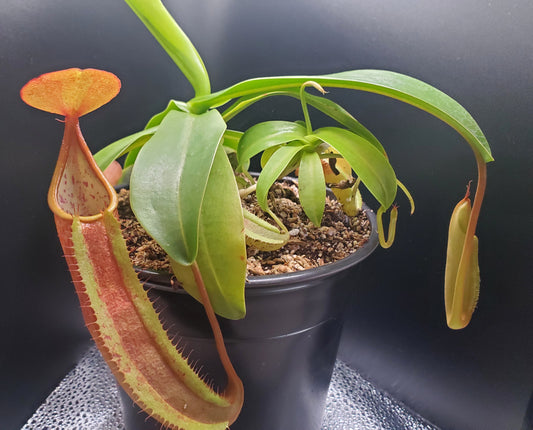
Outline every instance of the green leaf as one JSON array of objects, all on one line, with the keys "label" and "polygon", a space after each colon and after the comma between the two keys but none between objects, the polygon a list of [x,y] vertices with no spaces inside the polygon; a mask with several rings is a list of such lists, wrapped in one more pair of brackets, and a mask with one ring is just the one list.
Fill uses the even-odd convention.
[{"label": "green leaf", "polygon": [[210,93],[210,84],[208,75],[203,62],[195,47],[164,6],[159,0],[124,0],[136,14],[183,73],[192,85],[194,89],[196,96],[202,96]]},{"label": "green leaf", "polygon": [[[217,314],[230,319],[239,319],[245,316],[245,305],[244,292],[246,269],[246,250],[244,234],[243,216],[239,194],[234,174],[227,158],[221,146],[219,146],[215,158],[206,189],[200,217],[199,234],[199,246],[197,258],[197,263],[201,273],[212,305]],[[200,295],[190,266],[180,264],[175,261],[171,261],[172,268],[177,278],[182,282],[184,287],[192,296],[201,301]]]},{"label": "green leaf", "polygon": [[256,192],[258,203],[264,211],[268,211],[268,206],[267,199],[269,190],[272,185],[279,177],[283,175],[287,168],[299,152],[303,150],[304,146],[300,144],[296,145],[289,145],[281,146],[270,158],[264,167],[258,178]]},{"label": "green leaf", "polygon": [[142,147],[146,142],[149,138],[143,142],[143,145],[140,145],[130,151],[129,152],[124,162],[123,168],[125,169],[133,166]]},{"label": "green leaf", "polygon": [[217,148],[222,138],[226,125],[218,111],[214,110],[201,115],[197,115],[176,111],[169,112],[160,125],[156,133],[141,150],[134,165],[131,177],[131,205],[136,217],[150,235],[158,242],[171,258],[185,265],[190,264],[195,260],[198,249],[198,234],[200,213],[209,176]]},{"label": "green leaf", "polygon": [[327,127],[316,130],[314,134],[339,152],[342,156],[351,166],[357,175],[382,206],[388,208],[394,201],[396,194],[397,186],[396,177],[393,169],[386,157],[374,146],[365,139],[349,131],[339,128]]},{"label": "green leaf", "polygon": [[394,72],[382,70],[356,70],[333,74],[318,76],[295,76],[260,78],[243,81],[233,86],[209,95],[193,98],[188,104],[192,112],[200,112],[212,107],[220,106],[234,99],[247,96],[257,96],[264,93],[297,89],[306,81],[312,80],[324,87],[334,87],[365,91],[379,94],[402,101],[417,107],[435,116],[448,124],[462,135],[471,146],[473,150],[481,156],[485,162],[493,161],[488,143],[479,126],[468,112],[456,101],[444,93],[428,84],[414,78]]},{"label": "green leaf", "polygon": [[170,100],[165,110],[155,115],[150,119],[145,128],[155,127],[159,125],[167,114],[171,111],[176,110],[184,112],[188,112],[187,104],[183,102],[174,100]]},{"label": "green leaf", "polygon": [[305,213],[315,226],[320,226],[325,206],[326,190],[324,174],[320,157],[315,151],[303,151],[301,157],[299,166],[298,185],[300,202]]},{"label": "green leaf", "polygon": [[108,145],[94,155],[94,158],[101,170],[103,170],[111,164],[116,159],[138,147],[144,145],[149,138],[157,131],[157,127],[146,129],[123,138]]},{"label": "green leaf", "polygon": [[263,169],[268,161],[271,157],[279,148],[279,146],[275,147],[272,147],[265,149],[261,155],[260,162],[261,169]]},{"label": "green leaf", "polygon": [[265,98],[278,95],[293,95],[284,91],[273,91],[273,92],[254,94],[251,96],[242,97],[236,101],[223,112],[222,115],[226,123],[239,113],[251,105]]},{"label": "green leaf", "polygon": [[144,130],[121,139],[106,146],[95,155],[95,159],[100,168],[104,170],[109,164],[123,155],[128,154],[124,164],[124,168],[133,165],[140,149],[150,138],[157,130],[157,128],[165,117],[171,111],[179,111],[186,112],[188,106],[184,103],[176,100],[171,100],[165,110],[153,116],[147,124]]},{"label": "green leaf", "polygon": [[256,124],[248,129],[241,138],[240,142],[237,149],[237,154],[240,166],[247,163],[252,157],[268,148],[296,140],[305,138],[306,134],[306,128],[299,124],[293,122],[283,121],[269,121]]},{"label": "green leaf", "polygon": [[247,244],[263,251],[269,251],[276,250],[284,246],[289,240],[290,236],[287,230],[282,230],[281,232],[273,225],[244,209],[244,224],[246,240]]},{"label": "green leaf", "polygon": [[341,106],[331,100],[324,97],[317,96],[310,94],[306,94],[306,100],[308,104],[314,107],[338,122],[354,133],[364,138],[371,143],[384,154],[386,154],[385,150],[377,138],[362,124],[358,121],[347,111]]},{"label": "green leaf", "polygon": [[227,129],[224,134],[222,144],[234,172],[243,172],[248,171],[249,167],[249,163],[245,163],[243,166],[239,166],[237,155],[237,151],[238,145],[243,134],[243,132],[232,130]]},{"label": "green leaf", "polygon": [[242,132],[234,130],[231,130],[227,129],[224,134],[224,139],[223,144],[225,147],[229,148],[234,151],[237,151],[240,140],[242,138],[243,134]]},{"label": "green leaf", "polygon": [[[379,140],[362,124],[358,121],[347,111],[341,106],[331,100],[324,97],[317,96],[310,94],[306,94],[306,102],[320,111],[333,119],[351,131],[363,137],[379,149],[385,154],[385,150]],[[275,91],[258,95],[242,97],[225,110],[222,115],[226,122],[253,104],[268,97],[277,96],[288,96],[293,98],[300,99],[300,90],[288,90],[286,91]]]}]

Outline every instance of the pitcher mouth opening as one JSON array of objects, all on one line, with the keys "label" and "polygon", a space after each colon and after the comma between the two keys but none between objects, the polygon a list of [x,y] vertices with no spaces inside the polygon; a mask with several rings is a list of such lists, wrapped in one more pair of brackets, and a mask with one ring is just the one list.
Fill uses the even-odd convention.
[{"label": "pitcher mouth opening", "polygon": [[84,222],[93,222],[102,218],[104,211],[115,212],[118,202],[116,192],[106,179],[94,160],[81,133],[77,117],[65,117],[65,131],[60,152],[48,193],[48,202],[51,209],[56,216],[66,220],[72,220],[75,216]]}]

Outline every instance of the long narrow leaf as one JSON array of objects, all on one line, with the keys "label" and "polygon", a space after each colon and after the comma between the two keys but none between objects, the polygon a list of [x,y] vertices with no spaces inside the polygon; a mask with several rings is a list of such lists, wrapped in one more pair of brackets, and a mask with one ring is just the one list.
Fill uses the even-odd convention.
[{"label": "long narrow leaf", "polygon": [[224,140],[223,142],[224,146],[234,151],[237,151],[238,146],[241,138],[242,138],[243,132],[232,130],[227,129],[224,134]]},{"label": "long narrow leaf", "polygon": [[287,91],[273,91],[265,93],[263,92],[256,94],[250,95],[240,98],[227,108],[223,111],[222,115],[225,121],[228,122],[239,113],[248,107],[255,103],[268,97],[279,95],[291,95],[291,93]]},{"label": "long narrow leaf", "polygon": [[200,211],[208,179],[217,148],[221,140],[226,126],[217,110],[213,110],[201,115],[197,115],[176,111],[169,112],[158,128],[157,132],[141,150],[134,165],[131,178],[131,204],[136,217],[146,230],[163,248],[171,258],[185,265],[190,264],[195,260],[198,248],[198,235]]},{"label": "long narrow leaf", "polygon": [[193,87],[196,95],[199,96],[205,95],[210,93],[210,84],[208,74],[201,58],[196,49],[189,39],[163,5],[160,0],[124,0],[136,14],[184,74]]},{"label": "long narrow leaf", "polygon": [[[324,97],[317,96],[310,94],[306,94],[306,102],[323,113],[329,116],[351,131],[363,137],[379,149],[385,154],[385,150],[377,138],[362,124],[358,121],[347,111],[341,106],[331,100]],[[293,89],[284,91],[275,91],[267,93],[262,93],[258,95],[241,97],[223,112],[223,118],[228,121],[242,111],[253,104],[268,97],[279,96],[288,96],[293,98],[300,99],[300,90]]]},{"label": "long narrow leaf", "polygon": [[351,166],[357,175],[382,206],[388,208],[393,202],[396,195],[397,185],[396,177],[393,169],[386,157],[376,148],[370,143],[361,137],[344,129],[327,127],[315,130],[315,135],[330,145],[343,156],[343,157]]},{"label": "long narrow leaf", "polygon": [[146,129],[125,137],[108,145],[94,155],[94,157],[100,169],[103,170],[111,164],[115,160],[137,147],[143,145],[146,141],[146,139],[153,135],[157,131],[157,127]]},{"label": "long narrow leaf", "polygon": [[240,166],[247,163],[252,157],[268,148],[276,146],[285,143],[304,138],[306,135],[306,128],[299,124],[293,122],[283,121],[269,121],[254,125],[245,132],[241,139],[237,149],[237,154]]},{"label": "long narrow leaf", "polygon": [[226,103],[231,100],[249,95],[299,88],[304,82],[312,80],[324,87],[334,87],[365,91],[379,94],[402,101],[417,107],[433,115],[442,120],[461,134],[471,146],[474,151],[480,154],[485,162],[493,161],[489,145],[480,128],[470,114],[456,101],[444,93],[428,84],[414,78],[394,72],[381,70],[357,70],[334,74],[318,76],[300,76],[274,77],[253,79],[241,82],[233,86],[210,95],[195,98],[188,103],[192,112],[202,112],[212,107],[216,107]]},{"label": "long narrow leaf", "polygon": [[303,145],[287,145],[279,148],[270,158],[264,167],[257,181],[257,185],[256,192],[258,203],[263,210],[268,210],[268,206],[267,202],[268,192],[273,183],[283,174],[286,168],[294,158],[304,147]]},{"label": "long narrow leaf", "polygon": [[315,151],[303,151],[299,166],[299,196],[304,212],[315,226],[320,226],[325,207],[326,189],[323,169],[320,157]]},{"label": "long narrow leaf", "polygon": [[[140,144],[138,147],[136,147],[130,151],[128,153],[123,165],[123,169],[125,170],[128,168],[132,168],[135,162],[139,152],[142,147]],[[147,139],[146,141],[143,143],[146,143]]]},{"label": "long narrow leaf", "polygon": [[338,122],[354,133],[364,138],[371,143],[384,154],[386,154],[385,150],[377,138],[372,133],[341,106],[327,98],[310,94],[306,94],[306,102]]}]

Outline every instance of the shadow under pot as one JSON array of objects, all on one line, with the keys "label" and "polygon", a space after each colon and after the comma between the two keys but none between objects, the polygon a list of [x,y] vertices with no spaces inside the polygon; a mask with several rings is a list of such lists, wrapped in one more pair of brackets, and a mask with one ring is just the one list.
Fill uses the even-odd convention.
[{"label": "shadow under pot", "polygon": [[[234,321],[218,317],[231,361],[244,384],[245,396],[243,409],[237,421],[231,426],[231,430],[286,430],[295,429],[320,430],[328,390],[339,345],[346,306],[359,283],[357,266],[374,251],[378,243],[375,214],[365,205],[364,209],[373,227],[369,240],[353,254],[339,261],[315,268],[287,274],[252,277],[247,281],[245,293],[247,310],[246,318]],[[162,310],[162,320],[167,327],[171,327],[169,334],[177,338],[185,356],[190,356],[192,363],[197,363],[216,385],[224,388],[226,378],[217,354],[211,330],[202,305],[181,289],[177,289],[171,285],[169,276],[147,271],[139,271],[141,279],[146,280],[145,285],[152,300],[157,299],[157,307]],[[126,430],[160,430],[161,424],[150,418],[121,389],[121,398]]]}]

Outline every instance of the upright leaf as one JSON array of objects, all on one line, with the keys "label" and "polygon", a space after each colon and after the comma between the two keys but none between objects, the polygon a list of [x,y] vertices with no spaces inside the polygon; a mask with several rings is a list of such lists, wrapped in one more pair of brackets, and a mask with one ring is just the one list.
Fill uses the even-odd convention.
[{"label": "upright leaf", "polygon": [[143,147],[139,153],[131,174],[131,205],[136,217],[150,235],[158,242],[171,258],[185,265],[190,264],[195,260],[198,249],[198,234],[200,213],[209,176],[217,148],[223,136],[226,125],[217,111],[213,110],[201,115],[197,115],[176,111],[169,112],[154,135]]},{"label": "upright leaf", "polygon": [[136,14],[180,69],[192,85],[197,96],[205,95],[210,93],[210,84],[208,74],[202,60],[195,47],[164,6],[161,1],[157,0],[145,1],[147,0],[124,0]]},{"label": "upright leaf", "polygon": [[287,145],[279,148],[270,158],[264,167],[257,181],[256,195],[258,203],[263,210],[268,210],[268,204],[267,202],[268,192],[275,181],[284,173],[286,169],[297,155],[304,147],[303,145]]},{"label": "upright leaf", "polygon": [[319,155],[313,151],[303,151],[299,166],[299,195],[301,204],[305,213],[315,226],[320,226],[325,206],[326,190],[323,167]]},{"label": "upright leaf", "polygon": [[[246,251],[244,233],[243,216],[239,194],[234,174],[223,148],[219,145],[206,188],[204,202],[201,210],[199,232],[199,246],[197,258],[197,263],[201,273],[213,308],[217,314],[230,319],[239,319],[244,317],[245,311],[244,291],[246,270]],[[180,264],[174,261],[172,267],[175,274],[189,293],[199,301],[200,295],[191,266]]]}]

